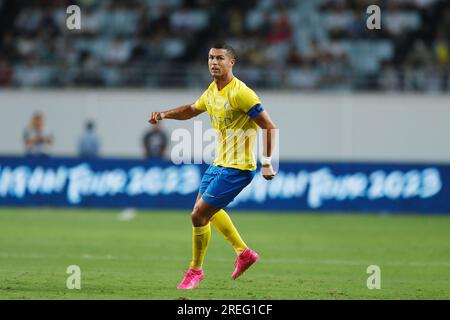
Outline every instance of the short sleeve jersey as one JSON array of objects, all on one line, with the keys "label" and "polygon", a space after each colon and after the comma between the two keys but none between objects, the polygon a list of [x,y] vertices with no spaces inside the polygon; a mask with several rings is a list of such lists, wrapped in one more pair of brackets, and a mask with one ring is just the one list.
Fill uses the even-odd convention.
[{"label": "short sleeve jersey", "polygon": [[207,111],[210,117],[211,123],[217,134],[217,151],[214,165],[243,170],[256,170],[256,163],[253,151],[258,127],[252,118],[262,111],[261,102],[256,93],[234,76],[233,78],[222,90],[218,90],[215,82],[212,82],[208,88],[195,103],[195,107],[200,110]]}]

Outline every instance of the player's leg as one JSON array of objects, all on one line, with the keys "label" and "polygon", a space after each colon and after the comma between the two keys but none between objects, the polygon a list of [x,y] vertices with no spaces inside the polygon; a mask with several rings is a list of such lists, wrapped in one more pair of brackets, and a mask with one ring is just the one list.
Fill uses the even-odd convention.
[{"label": "player's leg", "polygon": [[203,262],[211,235],[210,220],[213,215],[220,209],[209,204],[202,199],[199,199],[196,203],[192,212],[191,218],[193,227],[192,242],[193,248],[192,252],[193,256],[190,266],[193,270],[198,270],[202,269]]},{"label": "player's leg", "polygon": [[230,217],[225,210],[221,209],[215,213],[212,217],[210,221],[213,226],[215,230],[222,234],[223,237],[228,241],[235,251],[237,255],[241,254],[247,247],[247,246],[241,237],[238,231],[234,225]]},{"label": "player's leg", "polygon": [[193,258],[191,264],[191,269],[201,270],[204,258],[211,234],[209,219],[220,209],[202,200],[202,195],[218,176],[219,172],[218,168],[214,166],[210,166],[204,174],[200,184],[199,193],[197,197],[191,217],[193,229],[192,234]]},{"label": "player's leg", "polygon": [[178,289],[192,289],[196,287],[204,277],[204,274],[202,268],[203,262],[211,235],[210,223],[209,222],[210,219],[217,211],[219,209],[207,203],[200,198],[195,205],[191,217],[193,226],[192,229],[192,262],[191,260],[189,271],[185,273],[185,277],[184,278],[178,287]]},{"label": "player's leg", "polygon": [[[234,225],[230,217],[224,209],[220,209],[214,214],[210,220],[211,225],[213,226],[215,230],[221,234],[230,244],[234,249],[237,255],[243,252],[247,247],[247,246],[241,237],[238,231]],[[201,198],[203,194],[199,193],[196,199],[196,204]]]},{"label": "player's leg", "polygon": [[217,211],[217,208],[212,209],[200,203],[201,198],[201,194],[208,186],[215,176],[214,173],[214,168],[210,167],[205,173],[200,184],[200,189],[191,217],[193,226],[192,229],[192,262],[191,260],[189,271],[185,272],[185,276],[177,289],[194,289],[204,277],[202,266],[210,238],[211,234],[209,219],[205,222],[202,213],[204,211]]},{"label": "player's leg", "polygon": [[250,171],[225,168],[221,168],[219,176],[212,181],[202,195],[203,200],[221,209],[211,217],[211,222],[216,229],[228,240],[238,254],[234,270],[231,276],[233,280],[238,277],[260,258],[259,256],[245,244],[236,228],[228,215],[222,208],[226,207],[251,181],[255,175],[255,171]]},{"label": "player's leg", "polygon": [[[243,252],[247,247],[247,246],[241,237],[238,231],[234,225],[230,217],[224,209],[220,209],[214,214],[210,220],[210,222],[216,231],[218,231],[230,244],[234,249],[237,255]],[[196,204],[201,198],[203,194],[199,193],[196,199]]]}]

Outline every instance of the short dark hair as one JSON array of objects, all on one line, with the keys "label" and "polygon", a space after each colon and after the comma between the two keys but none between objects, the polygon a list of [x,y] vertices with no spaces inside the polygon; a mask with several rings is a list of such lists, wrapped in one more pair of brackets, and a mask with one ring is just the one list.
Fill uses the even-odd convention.
[{"label": "short dark hair", "polygon": [[227,44],[219,42],[212,45],[211,48],[218,49],[224,49],[226,50],[228,54],[231,58],[236,60],[237,59],[237,55],[235,49],[231,46]]}]

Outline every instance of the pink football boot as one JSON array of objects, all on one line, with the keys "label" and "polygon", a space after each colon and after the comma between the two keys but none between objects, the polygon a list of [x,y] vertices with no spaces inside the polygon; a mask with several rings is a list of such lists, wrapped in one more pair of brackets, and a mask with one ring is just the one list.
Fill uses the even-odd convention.
[{"label": "pink football boot", "polygon": [[190,268],[188,272],[183,271],[184,277],[183,281],[180,284],[177,288],[180,289],[194,289],[200,282],[204,277],[203,269],[199,270],[195,270]]},{"label": "pink football boot", "polygon": [[246,248],[237,258],[234,271],[231,276],[232,279],[236,279],[238,277],[243,273],[253,264],[259,260],[259,257],[257,253],[252,250],[248,248]]}]

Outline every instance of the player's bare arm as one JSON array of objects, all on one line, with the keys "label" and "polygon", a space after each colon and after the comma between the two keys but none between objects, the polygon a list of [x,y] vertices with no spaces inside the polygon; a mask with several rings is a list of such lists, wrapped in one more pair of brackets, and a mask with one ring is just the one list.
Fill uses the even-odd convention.
[{"label": "player's bare arm", "polygon": [[159,121],[164,119],[187,120],[192,118],[200,114],[205,111],[195,108],[194,104],[189,104],[172,109],[167,111],[161,112],[153,112],[149,118],[148,122],[155,125]]},{"label": "player's bare arm", "polygon": [[271,119],[267,111],[262,111],[258,116],[253,119],[262,130],[263,128],[262,140],[263,138],[263,153],[262,166],[261,170],[263,177],[267,180],[271,180],[276,174],[273,169],[271,162],[270,162],[275,141],[275,136],[277,127],[276,126]]}]

